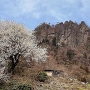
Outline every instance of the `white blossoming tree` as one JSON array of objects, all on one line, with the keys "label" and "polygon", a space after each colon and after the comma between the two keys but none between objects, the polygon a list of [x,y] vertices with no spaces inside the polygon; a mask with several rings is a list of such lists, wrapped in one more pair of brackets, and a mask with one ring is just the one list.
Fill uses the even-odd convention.
[{"label": "white blossoming tree", "polygon": [[40,48],[42,47],[37,46],[37,41],[34,35],[33,36],[33,31],[31,31],[25,28],[23,25],[14,23],[15,22],[7,21],[0,21],[0,79],[6,79],[7,74],[5,73],[8,72],[4,70],[8,67],[8,63],[11,59],[12,64],[9,70],[11,72],[13,72],[15,68],[16,64],[17,66],[19,61],[20,56],[25,56],[23,57],[31,56],[32,60],[36,60],[36,61],[40,60],[45,61],[47,56],[47,52],[45,48]]}]

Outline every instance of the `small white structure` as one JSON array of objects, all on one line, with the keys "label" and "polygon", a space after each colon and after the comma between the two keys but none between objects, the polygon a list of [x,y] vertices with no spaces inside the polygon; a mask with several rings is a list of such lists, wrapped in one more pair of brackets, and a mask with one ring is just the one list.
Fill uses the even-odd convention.
[{"label": "small white structure", "polygon": [[53,76],[53,70],[44,70],[47,75],[49,76]]},{"label": "small white structure", "polygon": [[55,76],[63,73],[63,71],[55,70],[44,70],[47,75],[50,76]]}]

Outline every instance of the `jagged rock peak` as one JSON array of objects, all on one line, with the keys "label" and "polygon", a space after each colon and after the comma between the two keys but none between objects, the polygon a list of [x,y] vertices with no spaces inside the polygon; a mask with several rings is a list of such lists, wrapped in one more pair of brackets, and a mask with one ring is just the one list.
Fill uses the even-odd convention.
[{"label": "jagged rock peak", "polygon": [[70,45],[74,47],[76,47],[82,45],[86,42],[88,37],[90,34],[90,28],[86,25],[87,24],[83,21],[82,20],[80,24],[77,24],[77,23],[70,20],[71,21],[66,21],[63,23],[64,22],[59,22],[55,25],[50,25],[50,22],[49,24],[45,23],[45,22],[40,25],[35,29],[36,33],[35,33],[37,37],[38,40],[39,38],[40,42],[44,39],[44,40],[46,39],[50,42],[48,43],[52,43],[53,39],[56,38],[56,44],[59,44],[61,47],[62,42],[63,43],[68,46],[70,46]]}]

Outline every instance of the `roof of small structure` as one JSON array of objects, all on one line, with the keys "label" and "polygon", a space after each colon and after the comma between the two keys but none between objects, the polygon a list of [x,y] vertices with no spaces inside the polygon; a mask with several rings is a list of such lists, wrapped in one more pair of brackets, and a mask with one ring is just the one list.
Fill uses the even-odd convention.
[{"label": "roof of small structure", "polygon": [[47,69],[45,70],[43,71],[53,71],[55,70]]}]

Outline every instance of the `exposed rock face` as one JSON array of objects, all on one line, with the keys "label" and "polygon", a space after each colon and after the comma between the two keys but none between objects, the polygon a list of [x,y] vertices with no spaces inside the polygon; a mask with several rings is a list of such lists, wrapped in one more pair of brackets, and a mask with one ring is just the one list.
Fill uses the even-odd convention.
[{"label": "exposed rock face", "polygon": [[63,43],[65,45],[68,46],[76,47],[82,45],[86,42],[88,37],[90,34],[90,28],[86,25],[84,21],[83,21],[79,24],[75,23],[71,21],[65,21],[67,22],[63,23],[62,22],[55,25],[50,26],[50,24],[48,24],[44,23],[39,26],[35,29],[37,37],[37,38],[41,44],[41,42],[43,42],[56,45],[62,46]]},{"label": "exposed rock face", "polygon": [[[88,66],[89,72],[90,70],[90,48],[89,50],[90,46],[90,28],[86,25],[84,21],[83,21],[79,24],[75,23],[71,21],[67,21],[64,23],[57,23],[56,25],[52,25],[52,26],[49,24],[44,23],[39,26],[35,29],[35,34],[38,40],[40,41],[37,43],[43,47],[47,47],[49,58],[48,57],[46,67],[49,69],[60,69],[66,71],[68,69],[70,70],[70,74],[71,73],[77,77],[78,77],[77,74],[78,72],[80,76],[81,75],[88,73],[85,71],[87,70],[83,70],[79,67],[83,65],[86,66]],[[71,52],[68,53],[68,51],[73,51],[73,53]],[[86,47],[86,43],[88,43],[87,46],[87,50]]]}]

